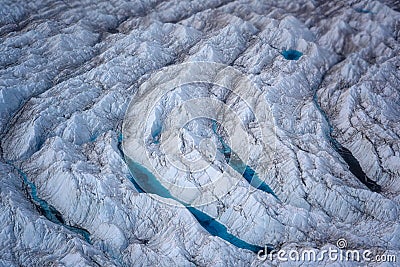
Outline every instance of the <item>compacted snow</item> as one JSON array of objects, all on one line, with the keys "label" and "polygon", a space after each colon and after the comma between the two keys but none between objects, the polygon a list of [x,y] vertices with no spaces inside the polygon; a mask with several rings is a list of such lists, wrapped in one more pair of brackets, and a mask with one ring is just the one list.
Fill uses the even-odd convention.
[{"label": "compacted snow", "polygon": [[[346,239],[348,249],[370,250],[373,255],[400,255],[400,122],[400,4],[396,1],[150,1],[6,1],[0,1],[0,266],[285,266],[312,265],[357,266],[368,263],[355,261],[285,262],[277,259],[262,261],[256,255],[260,249],[274,250],[338,248],[338,239]],[[184,84],[157,95],[159,86],[200,76],[198,82]],[[219,108],[217,101],[230,108]],[[392,262],[381,266],[397,266]]]}]

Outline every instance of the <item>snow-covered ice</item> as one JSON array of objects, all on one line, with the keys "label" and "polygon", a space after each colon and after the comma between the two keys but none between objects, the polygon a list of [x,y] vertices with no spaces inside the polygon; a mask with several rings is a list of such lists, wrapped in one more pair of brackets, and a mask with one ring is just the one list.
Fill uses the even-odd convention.
[{"label": "snow-covered ice", "polygon": [[[400,6],[398,1],[310,1],[226,1],[222,0],[168,1],[66,1],[34,0],[30,1],[1,1],[0,6],[0,242],[0,266],[237,266],[300,265],[300,262],[259,261],[254,250],[266,246],[276,249],[307,248],[322,250],[344,237],[351,249],[370,250],[375,254],[395,254],[400,261],[400,196],[400,55]],[[237,84],[239,94],[235,95],[222,86],[202,83],[182,86],[147,103],[136,100],[141,88],[148,88],[147,95],[153,91],[150,82],[160,69],[198,61],[230,66],[249,78],[256,92]],[[192,187],[215,197],[214,201],[194,207],[184,207],[184,193],[161,199],[163,192],[142,189],[128,160],[140,163],[148,156],[166,183]],[[136,109],[135,127],[146,134],[145,146],[125,154],[123,127],[129,107]],[[224,124],[216,124],[212,119],[198,118],[184,125],[178,124],[186,118],[207,111],[212,116],[212,102],[218,100],[231,106],[235,115]],[[212,166],[206,170],[192,173],[170,168],[162,149],[172,149],[183,154],[187,162],[198,160],[193,167]],[[204,187],[222,175],[235,186],[221,195]],[[360,263],[322,261],[313,265],[355,265]],[[248,179],[253,170],[262,181],[252,184]],[[190,105],[192,98],[209,100],[198,106]],[[261,134],[266,128],[270,142],[263,144]],[[179,134],[169,130],[182,125]],[[167,140],[178,142],[177,146],[168,146]],[[248,170],[244,176],[237,169]],[[220,77],[215,80],[229,83]]]}]

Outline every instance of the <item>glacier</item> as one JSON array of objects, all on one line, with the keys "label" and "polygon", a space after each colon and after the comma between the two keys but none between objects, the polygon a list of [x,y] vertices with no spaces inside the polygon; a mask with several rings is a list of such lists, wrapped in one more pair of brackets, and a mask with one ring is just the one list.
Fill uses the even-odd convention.
[{"label": "glacier", "polygon": [[[397,266],[395,262],[331,261],[327,258],[317,262],[279,260],[275,253],[273,259],[260,260],[257,251],[296,250],[338,248],[338,240],[346,239],[348,249],[368,250],[376,255],[400,255],[400,181],[400,58],[400,3],[393,0],[330,1],[170,0],[55,1],[51,0],[15,1],[0,1],[0,243],[0,266],[381,266]],[[190,68],[179,69],[180,76],[157,76],[162,70],[186,64],[201,66],[201,62],[232,68],[250,80],[255,90],[232,82],[239,90],[234,94],[222,85],[231,81],[217,75],[207,83],[186,84],[148,102],[138,100],[139,94],[151,94],[154,77],[169,79],[194,76]],[[161,174],[162,185],[189,187],[198,195],[185,195],[183,191],[154,188],[155,184],[144,187],[131,161],[143,168],[152,167]],[[124,130],[129,109],[136,113],[133,133],[144,133],[144,145],[136,150],[125,146],[130,137]],[[215,100],[230,107],[235,112],[213,118]],[[205,186],[216,182],[216,177],[223,177],[230,187],[214,191]],[[197,172],[170,168],[167,159],[182,167],[195,168]],[[179,152],[185,160],[181,166],[177,157],[169,157],[165,151]],[[203,112],[209,116],[196,118],[181,126],[179,122]],[[269,143],[263,143],[260,133],[267,129]],[[186,205],[183,200],[197,199],[201,205]],[[179,135],[170,129],[180,126]],[[142,165],[146,157],[152,165]]]}]

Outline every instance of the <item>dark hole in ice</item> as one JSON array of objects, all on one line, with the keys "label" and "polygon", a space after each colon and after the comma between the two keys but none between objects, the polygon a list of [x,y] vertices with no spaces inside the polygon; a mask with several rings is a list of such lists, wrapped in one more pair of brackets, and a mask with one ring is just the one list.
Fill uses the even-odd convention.
[{"label": "dark hole in ice", "polygon": [[302,52],[295,50],[290,49],[288,50],[283,50],[281,53],[284,58],[288,60],[298,60],[303,54]]},{"label": "dark hole in ice", "polygon": [[358,161],[348,149],[344,147],[335,140],[333,143],[335,149],[341,156],[348,165],[349,167],[350,172],[359,179],[360,183],[361,182],[368,187],[371,191],[376,192],[381,192],[381,186],[379,185],[374,181],[367,177],[367,176],[362,169]]},{"label": "dark hole in ice", "polygon": [[350,150],[341,145],[336,139],[332,137],[333,127],[330,122],[326,114],[319,104],[318,101],[316,91],[313,97],[314,104],[321,114],[325,119],[329,127],[329,131],[326,136],[328,137],[332,146],[339,154],[342,157],[349,167],[350,172],[361,182],[366,186],[373,192],[381,192],[381,186],[374,181],[367,177],[367,176],[362,169],[360,164],[358,160],[354,157]]},{"label": "dark hole in ice", "polygon": [[51,205],[50,208],[51,213],[53,213],[56,218],[57,219],[59,223],[64,224],[65,224],[65,222],[60,212],[53,207]]},{"label": "dark hole in ice", "polygon": [[108,31],[106,32],[113,34],[119,33],[119,30],[116,28],[110,28],[106,30]]},{"label": "dark hole in ice", "polygon": [[372,14],[373,13],[369,10],[360,8],[355,8],[354,10],[359,13],[361,13],[368,14],[368,13]]}]

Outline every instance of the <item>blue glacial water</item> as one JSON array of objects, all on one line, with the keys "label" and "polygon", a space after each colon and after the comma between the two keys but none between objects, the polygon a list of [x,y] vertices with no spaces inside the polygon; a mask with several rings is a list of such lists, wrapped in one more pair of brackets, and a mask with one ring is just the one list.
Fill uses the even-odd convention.
[{"label": "blue glacial water", "polygon": [[[176,200],[186,207],[196,219],[204,229],[208,231],[211,235],[220,237],[222,239],[240,248],[249,250],[256,253],[266,248],[248,243],[229,233],[224,225],[220,223],[205,213],[180,201],[173,197],[170,193],[156,178],[152,173],[142,166],[129,158],[125,156],[125,160],[129,167],[135,179],[137,186],[139,186],[142,192],[151,193],[156,194],[162,197]],[[267,247],[268,253],[273,249],[269,247]]]},{"label": "blue glacial water", "polygon": [[[122,149],[122,145],[123,135],[122,133],[119,133],[118,138],[118,144],[117,146],[121,156],[124,161],[127,165],[128,166],[125,155]],[[137,184],[133,176],[131,175],[130,174],[127,178],[129,179],[134,186],[136,190],[140,193],[144,193],[144,192],[141,187]]]},{"label": "blue glacial water", "polygon": [[369,188],[372,192],[381,192],[381,186],[374,181],[367,177],[361,166],[358,161],[353,155],[350,150],[341,145],[336,139],[332,137],[333,127],[330,122],[324,110],[319,105],[317,97],[317,93],[315,92],[313,97],[313,101],[317,109],[321,113],[328,125],[329,129],[326,135],[332,146],[334,148],[347,164],[351,173],[362,183]]},{"label": "blue glacial water", "polygon": [[160,123],[156,122],[152,125],[151,131],[151,135],[153,140],[153,143],[158,144],[160,141],[162,129],[162,125]]},{"label": "blue glacial water", "polygon": [[95,133],[93,133],[90,138],[89,141],[90,142],[92,143],[96,141],[99,136],[99,134]]},{"label": "blue glacial water", "polygon": [[296,60],[300,59],[300,57],[304,54],[301,52],[296,50],[290,49],[288,50],[283,50],[281,53],[284,58],[288,60]]},{"label": "blue glacial water", "polygon": [[222,147],[219,151],[224,155],[226,161],[236,172],[240,173],[245,180],[253,187],[257,189],[268,193],[272,195],[279,200],[279,199],[273,191],[264,181],[260,179],[257,173],[249,166],[244,163],[240,158],[231,148],[218,133],[217,129],[218,127],[217,122],[213,119],[212,124],[213,131],[217,136],[219,141]]},{"label": "blue glacial water", "polygon": [[[264,247],[259,246],[250,244],[240,239],[233,235],[228,232],[226,227],[208,215],[192,207],[187,207],[187,208],[205,229],[212,235],[217,236],[240,248],[249,250],[257,254],[260,250],[264,250]],[[266,252],[269,253],[273,248],[269,246],[269,251]]]},{"label": "blue glacial water", "polygon": [[162,197],[176,200],[170,193],[157,179],[149,170],[138,163],[130,159],[129,157],[125,156],[126,162],[133,176],[136,183],[140,188],[142,192],[156,194]]},{"label": "blue glacial water", "polygon": [[8,163],[15,168],[23,179],[24,183],[29,187],[30,191],[29,193],[33,202],[36,206],[40,213],[44,215],[46,218],[52,222],[63,226],[69,230],[78,234],[82,236],[87,242],[91,244],[90,237],[90,233],[86,230],[78,227],[67,225],[62,217],[61,213],[52,206],[42,199],[38,197],[37,193],[37,189],[34,183],[30,182],[25,173],[21,170],[12,164]]}]

